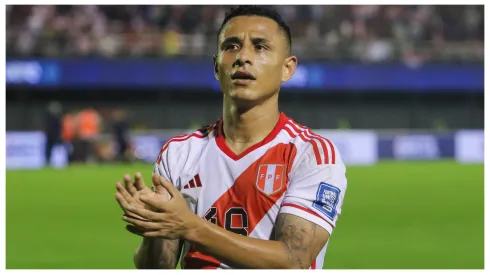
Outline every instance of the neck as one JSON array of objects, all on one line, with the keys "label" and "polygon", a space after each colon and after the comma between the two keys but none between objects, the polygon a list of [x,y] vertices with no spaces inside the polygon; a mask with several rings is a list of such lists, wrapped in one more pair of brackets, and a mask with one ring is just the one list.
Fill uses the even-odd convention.
[{"label": "neck", "polygon": [[223,108],[223,130],[227,141],[232,144],[236,143],[249,144],[257,143],[262,140],[271,132],[278,121],[280,114],[278,107],[277,96],[272,97],[259,104],[249,108],[240,107],[234,100],[225,96]]}]

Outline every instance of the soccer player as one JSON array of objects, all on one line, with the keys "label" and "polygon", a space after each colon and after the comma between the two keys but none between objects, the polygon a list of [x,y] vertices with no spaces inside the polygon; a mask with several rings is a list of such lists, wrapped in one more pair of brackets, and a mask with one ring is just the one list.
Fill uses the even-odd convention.
[{"label": "soccer player", "polygon": [[218,52],[214,59],[214,72],[224,94],[222,119],[191,134],[173,137],[163,146],[157,160],[152,180],[155,192],[146,187],[140,173],[136,174],[134,182],[125,174],[125,187],[118,182],[116,197],[125,214],[123,218],[129,231],[144,237],[134,256],[136,268],[175,268],[180,256],[182,269],[268,268],[313,269],[322,268],[329,238],[340,214],[347,185],[345,174],[346,169],[336,148],[328,139],[317,135],[279,111],[278,96],[281,84],[292,77],[297,65],[297,58],[291,55],[291,37],[289,28],[275,11],[255,6],[241,6],[228,12],[218,34]]}]

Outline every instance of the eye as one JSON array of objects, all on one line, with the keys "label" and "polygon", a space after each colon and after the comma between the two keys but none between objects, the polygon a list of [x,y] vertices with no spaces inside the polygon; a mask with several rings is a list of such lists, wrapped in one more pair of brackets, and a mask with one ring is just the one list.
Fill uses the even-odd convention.
[{"label": "eye", "polygon": [[227,51],[232,50],[236,50],[240,47],[236,44],[230,44],[226,45],[224,49]]},{"label": "eye", "polygon": [[261,44],[257,44],[256,46],[255,44],[255,49],[259,51],[266,50],[267,48],[266,46]]}]

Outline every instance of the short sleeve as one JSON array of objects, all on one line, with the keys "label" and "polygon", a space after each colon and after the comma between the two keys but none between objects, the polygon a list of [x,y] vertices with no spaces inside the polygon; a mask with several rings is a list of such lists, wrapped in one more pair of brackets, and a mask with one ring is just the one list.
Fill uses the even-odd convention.
[{"label": "short sleeve", "polygon": [[177,169],[176,165],[179,165],[173,160],[172,155],[174,150],[173,146],[172,139],[171,139],[165,143],[161,149],[158,156],[153,169],[153,174],[157,174],[163,177],[173,183],[180,191],[180,183],[178,173],[175,172]]},{"label": "short sleeve", "polygon": [[307,154],[295,168],[296,170],[292,174],[289,186],[284,199],[281,205],[280,213],[286,213],[296,215],[325,228],[331,235],[341,211],[347,185],[346,172],[346,168],[339,156],[336,164],[317,164],[312,157]]},{"label": "short sleeve", "polygon": [[172,181],[170,174],[168,163],[168,148],[168,144],[165,144],[160,151],[154,166],[153,174],[157,174],[163,177],[169,181]]}]

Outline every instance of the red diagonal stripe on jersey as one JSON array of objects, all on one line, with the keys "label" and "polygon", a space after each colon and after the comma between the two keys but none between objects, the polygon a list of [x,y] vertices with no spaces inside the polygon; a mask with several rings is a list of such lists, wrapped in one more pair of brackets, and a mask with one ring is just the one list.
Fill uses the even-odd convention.
[{"label": "red diagonal stripe on jersey", "polygon": [[188,189],[189,188],[189,184],[186,184],[184,187],[184,189]]},{"label": "red diagonal stripe on jersey", "polygon": [[316,269],[316,258],[315,261],[314,260],[311,266],[311,269]]},{"label": "red diagonal stripe on jersey", "polygon": [[220,267],[221,263],[221,262],[212,257],[202,253],[196,250],[194,246],[191,246],[184,258],[183,265],[182,264],[183,269],[216,269]]},{"label": "red diagonal stripe on jersey", "polygon": [[[248,222],[247,233],[250,235],[260,221],[283,194],[286,191],[289,180],[288,176],[292,166],[296,155],[296,148],[294,144],[291,143],[287,144],[279,144],[271,148],[260,158],[249,166],[236,180],[232,187],[219,198],[212,206],[218,208],[217,219],[217,225],[224,228],[225,220],[225,212],[232,207],[240,207],[244,208],[248,216]],[[257,175],[260,164],[281,164],[285,166],[284,177],[284,183],[279,191],[267,196],[257,188],[255,182],[257,179]],[[211,268],[219,266],[219,261],[199,252],[192,246],[188,252],[184,257],[184,269],[193,269],[209,267]]]},{"label": "red diagonal stripe on jersey", "polygon": [[194,178],[196,183],[197,187],[202,187],[201,181],[198,173]]}]

